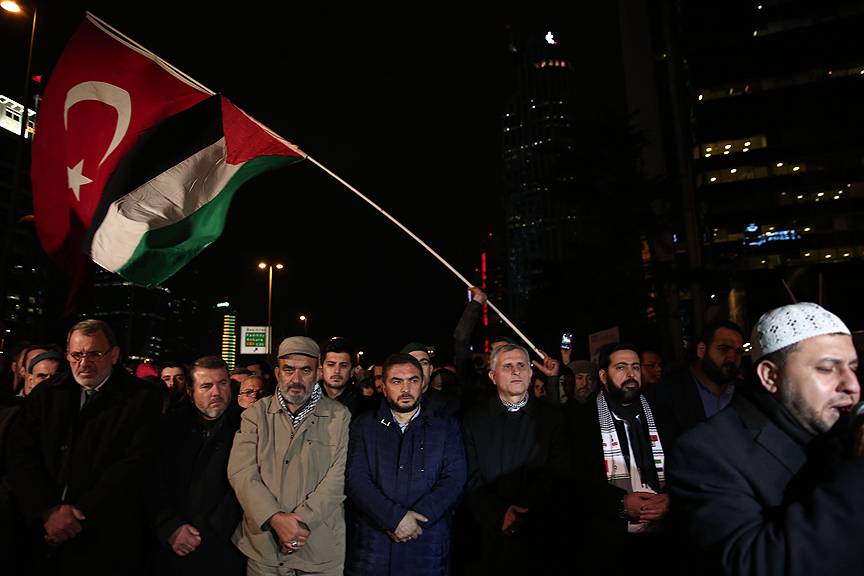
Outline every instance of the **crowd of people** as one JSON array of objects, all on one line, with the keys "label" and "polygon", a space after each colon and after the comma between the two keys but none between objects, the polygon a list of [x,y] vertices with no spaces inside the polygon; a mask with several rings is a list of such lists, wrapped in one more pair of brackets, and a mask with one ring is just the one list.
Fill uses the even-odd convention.
[{"label": "crowd of people", "polygon": [[230,370],[219,356],[203,356],[190,363],[125,365],[111,326],[99,320],[83,320],[70,329],[64,347],[23,344],[10,353],[14,361],[2,380],[0,419],[0,552],[9,574],[134,574],[365,575],[388,574],[680,574],[838,574],[861,568],[864,552],[847,539],[864,527],[864,445],[858,413],[857,355],[849,329],[836,315],[813,303],[790,304],[765,313],[753,329],[749,369],[742,369],[745,337],[740,327],[728,320],[706,327],[687,366],[668,374],[659,352],[620,341],[603,347],[594,359],[575,359],[568,348],[532,361],[529,351],[504,335],[490,340],[488,360],[479,364],[469,345],[487,295],[472,287],[472,298],[455,327],[453,363],[446,364],[424,343],[411,342],[368,370],[355,365],[354,349],[341,337],[320,343],[301,335],[282,340],[273,367],[261,359]]}]

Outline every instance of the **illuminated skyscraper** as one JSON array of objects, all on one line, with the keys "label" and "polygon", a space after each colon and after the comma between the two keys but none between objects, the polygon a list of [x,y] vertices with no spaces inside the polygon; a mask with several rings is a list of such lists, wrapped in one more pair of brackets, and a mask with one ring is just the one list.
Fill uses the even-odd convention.
[{"label": "illuminated skyscraper", "polygon": [[761,311],[796,299],[821,301],[853,325],[864,320],[858,301],[857,285],[864,268],[864,141],[860,135],[864,119],[864,46],[859,39],[864,20],[864,1],[843,1],[822,4],[777,0],[769,2],[714,5],[695,1],[687,2],[681,14],[689,75],[689,92],[694,138],[692,150],[705,267],[711,271],[706,289],[718,301],[743,301],[748,303],[745,322],[752,323]]}]

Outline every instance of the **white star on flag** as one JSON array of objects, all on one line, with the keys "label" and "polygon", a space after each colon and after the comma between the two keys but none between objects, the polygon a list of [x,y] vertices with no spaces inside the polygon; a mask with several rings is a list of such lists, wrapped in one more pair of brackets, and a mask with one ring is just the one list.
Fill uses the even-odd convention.
[{"label": "white star on flag", "polygon": [[68,184],[69,188],[71,188],[77,200],[80,201],[80,186],[91,183],[93,181],[82,174],[84,160],[82,159],[77,165],[72,168],[67,168]]}]

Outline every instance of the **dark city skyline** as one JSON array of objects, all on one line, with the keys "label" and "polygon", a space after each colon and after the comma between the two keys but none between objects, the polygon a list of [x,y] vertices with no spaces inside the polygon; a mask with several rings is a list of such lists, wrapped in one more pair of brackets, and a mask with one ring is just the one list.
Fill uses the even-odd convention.
[{"label": "dark city skyline", "polygon": [[[704,319],[730,315],[745,324],[789,298],[784,281],[800,299],[823,300],[860,325],[851,295],[862,255],[856,195],[861,151],[852,135],[860,117],[853,104],[864,79],[854,73],[832,81],[806,75],[820,69],[853,70],[864,62],[850,32],[862,18],[861,2],[845,2],[835,11],[791,1],[716,7],[695,2],[621,3],[537,11],[528,18],[493,17],[484,10],[414,7],[283,8],[229,12],[180,3],[169,11],[97,1],[40,6],[32,74],[48,74],[86,9],[230,101],[338,174],[402,222],[472,281],[479,283],[480,253],[487,252],[489,290],[496,304],[539,346],[554,352],[562,330],[574,330],[577,352],[586,353],[588,333],[619,325],[623,337],[656,346],[677,361]],[[303,313],[313,337],[348,336],[373,359],[414,339],[447,349],[465,299],[465,288],[449,271],[391,223],[311,163],[305,162],[253,178],[235,196],[222,237],[165,284],[174,296],[207,312],[219,301],[230,301],[240,326],[266,324],[268,275],[255,266],[262,260],[284,263],[273,282],[273,324],[276,338],[304,331]],[[0,93],[20,99],[28,24],[4,14],[0,22],[7,61]],[[747,147],[748,159],[777,163],[780,156],[810,159],[804,172],[765,176],[739,155],[704,157],[713,142]],[[853,185],[834,209],[815,203],[819,187],[840,181]],[[60,282],[46,287],[54,315],[62,309]],[[555,96],[556,108],[531,109],[535,95]],[[793,192],[815,201],[797,209],[786,201]],[[824,144],[806,143],[799,135],[815,129]],[[799,85],[770,84],[789,77],[804,78]],[[736,169],[714,185],[711,176]],[[803,254],[818,254],[822,263],[808,262]],[[818,48],[805,48],[807,39],[818,39]],[[809,116],[795,120],[796,105]]]}]

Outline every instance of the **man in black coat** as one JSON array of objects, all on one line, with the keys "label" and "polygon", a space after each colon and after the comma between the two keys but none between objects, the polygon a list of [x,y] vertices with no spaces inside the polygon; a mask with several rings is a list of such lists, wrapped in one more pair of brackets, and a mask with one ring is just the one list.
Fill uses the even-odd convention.
[{"label": "man in black coat", "polygon": [[661,427],[665,449],[671,450],[679,436],[700,422],[712,416],[728,405],[740,380],[740,371],[742,359],[744,336],[740,327],[732,321],[722,321],[711,324],[704,329],[696,346],[696,357],[692,363],[646,391],[646,395]]},{"label": "man in black coat", "polygon": [[666,547],[670,544],[664,521],[669,509],[669,496],[665,492],[663,437],[658,432],[651,407],[642,393],[640,357],[634,346],[624,343],[614,343],[601,348],[598,358],[599,377],[603,388],[583,404],[573,403],[566,408],[568,435],[571,445],[573,499],[568,502],[573,517],[580,518],[574,526],[573,544],[583,546],[575,554],[592,561],[593,573],[626,574],[641,571],[650,573],[661,571],[667,566]]},{"label": "man in black coat", "polygon": [[709,574],[859,574],[864,563],[864,548],[856,541],[864,529],[864,458],[836,454],[833,441],[839,418],[860,399],[857,355],[848,329],[839,318],[815,304],[801,303],[769,311],[758,321],[751,339],[755,368],[755,386],[740,390],[730,407],[682,436],[670,457],[669,472],[674,514],[681,516],[684,532],[692,538],[699,565],[692,573]]},{"label": "man in black coat", "polygon": [[38,386],[28,398],[10,431],[8,449],[8,474],[14,496],[25,519],[31,545],[32,572],[50,574],[137,574],[143,572],[146,529],[146,511],[141,497],[152,461],[155,433],[161,410],[161,396],[157,388],[132,377],[117,363],[120,352],[111,328],[102,321],[86,320],[74,325],[67,336],[67,355],[72,371],[51,379]]},{"label": "man in black coat", "polygon": [[481,401],[465,415],[463,422],[464,438],[468,463],[467,505],[475,525],[475,550],[470,560],[477,563],[464,573],[493,574],[553,573],[556,568],[564,568],[551,542],[561,533],[560,517],[562,480],[568,466],[562,415],[559,408],[536,400],[528,391],[531,381],[531,365],[527,350],[515,344],[506,344],[495,349],[491,354],[489,376],[498,392]]},{"label": "man in black coat", "polygon": [[246,559],[231,542],[231,537],[242,517],[242,511],[227,478],[227,465],[234,436],[240,424],[240,407],[233,402],[227,364],[213,355],[198,360],[191,366],[191,384],[187,389],[191,402],[185,403],[167,416],[162,428],[154,486],[152,519],[160,545],[156,566],[156,575],[208,575],[213,574],[242,575]]}]

